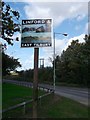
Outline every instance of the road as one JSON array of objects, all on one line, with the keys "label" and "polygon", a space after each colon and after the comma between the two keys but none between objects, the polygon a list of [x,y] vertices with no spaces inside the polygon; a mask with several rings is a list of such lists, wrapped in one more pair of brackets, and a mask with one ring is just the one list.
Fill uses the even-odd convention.
[{"label": "road", "polygon": [[[89,89],[87,88],[80,88],[70,87],[60,86],[56,86],[55,90],[55,94],[57,94],[71,99],[83,104],[88,106],[89,94],[88,96],[89,91],[88,93]],[[33,84],[29,82],[15,81],[16,80],[11,81],[13,80],[3,80],[8,82],[12,83],[11,82],[15,84],[20,84],[24,86],[31,87]],[[52,85],[44,84],[39,84],[38,86],[42,88],[44,87],[45,88],[53,89],[53,86]]]},{"label": "road", "polygon": [[[89,98],[89,94],[88,96],[89,92],[88,93],[89,89],[87,88],[80,88],[70,87],[60,86],[56,86],[55,89],[55,93],[62,96],[72,99],[78,102],[88,106],[89,101],[88,103]],[[54,87],[50,85],[40,84],[40,86],[43,86],[47,88],[52,88]]]}]

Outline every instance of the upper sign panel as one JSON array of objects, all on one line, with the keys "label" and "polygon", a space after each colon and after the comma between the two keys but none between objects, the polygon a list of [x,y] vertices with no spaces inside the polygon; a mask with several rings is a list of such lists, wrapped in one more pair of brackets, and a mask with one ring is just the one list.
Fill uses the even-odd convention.
[{"label": "upper sign panel", "polygon": [[32,19],[28,20],[22,20],[22,28],[21,43],[21,47],[50,47],[52,44],[52,19]]}]

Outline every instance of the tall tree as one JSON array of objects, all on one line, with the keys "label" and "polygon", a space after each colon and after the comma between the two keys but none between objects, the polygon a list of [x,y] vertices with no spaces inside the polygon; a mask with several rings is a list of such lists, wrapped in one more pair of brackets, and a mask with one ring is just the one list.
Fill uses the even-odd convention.
[{"label": "tall tree", "polygon": [[14,71],[16,68],[21,67],[21,65],[19,61],[17,61],[19,60],[9,56],[3,52],[2,53],[2,74],[3,76],[7,74],[10,74],[10,71]]},{"label": "tall tree", "polygon": [[60,81],[71,83],[87,85],[87,82],[90,78],[89,74],[90,66],[90,61],[89,63],[90,59],[90,35],[85,35],[85,42],[83,43],[79,43],[79,40],[74,40],[72,41],[70,46],[68,46],[68,47],[65,52],[64,50],[61,56],[58,57],[60,58],[55,60],[57,61],[58,59],[58,64],[56,64],[56,70],[57,68],[56,74],[57,80]]},{"label": "tall tree", "polygon": [[[9,5],[4,2],[0,2],[1,6],[0,4],[1,9],[0,7],[1,19],[1,23],[3,24],[0,24],[1,29],[2,27],[1,34],[1,38],[7,41],[9,45],[10,44],[13,45],[13,39],[14,41],[13,36],[15,32],[19,32],[20,30],[20,24],[18,23],[19,21],[20,16],[18,11],[13,10],[10,6],[11,5]],[[18,37],[15,39],[18,40]]]},{"label": "tall tree", "polygon": [[82,51],[84,55],[84,59],[85,57],[84,61],[84,65],[86,65],[84,68],[85,73],[84,74],[84,79],[88,80],[86,81],[88,85],[89,88],[90,86],[90,73],[89,75],[90,71],[90,33],[89,35],[85,35],[84,41],[85,39],[85,44]]}]

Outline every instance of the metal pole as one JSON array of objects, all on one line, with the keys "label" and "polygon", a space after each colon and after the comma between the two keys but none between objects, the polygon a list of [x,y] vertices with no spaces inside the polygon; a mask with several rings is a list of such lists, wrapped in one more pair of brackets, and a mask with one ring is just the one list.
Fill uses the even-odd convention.
[{"label": "metal pole", "polygon": [[39,59],[40,61],[40,68],[44,68],[44,58]]},{"label": "metal pole", "polygon": [[44,69],[44,57],[42,60],[42,65]]},{"label": "metal pole", "polygon": [[[0,119],[2,119],[2,51],[3,53],[2,47],[2,43],[0,43]],[[1,10],[2,6],[2,2],[0,2],[0,36],[1,38],[2,30],[2,8]]]},{"label": "metal pole", "polygon": [[53,75],[54,81],[54,92],[55,90],[55,75],[56,77],[55,72],[55,32],[54,35],[54,61],[53,65],[54,69],[54,77]]},{"label": "metal pole", "polygon": [[56,80],[55,81],[56,77],[56,73],[55,62],[55,34],[61,34],[65,36],[69,35],[66,33],[55,33],[54,31],[54,37],[53,35],[54,39],[54,61],[53,65],[54,69],[53,67],[54,71],[54,76],[53,74],[54,84],[53,82],[54,86],[53,84],[54,88],[54,92],[55,92],[55,88]]},{"label": "metal pole", "polygon": [[41,58],[40,60],[40,69],[41,67]]},{"label": "metal pole", "polygon": [[34,48],[34,74],[33,87],[33,118],[37,118],[37,114],[38,100],[38,62],[39,52],[39,48]]}]

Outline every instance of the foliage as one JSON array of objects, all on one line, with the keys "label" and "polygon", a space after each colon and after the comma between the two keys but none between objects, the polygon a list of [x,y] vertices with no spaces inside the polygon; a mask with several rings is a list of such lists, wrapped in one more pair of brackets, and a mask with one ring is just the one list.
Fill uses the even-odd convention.
[{"label": "foliage", "polygon": [[[90,59],[90,35],[85,35],[85,42],[83,43],[79,43],[79,40],[74,40],[72,41],[70,46],[68,46],[68,47],[65,52],[64,50],[62,54],[61,55],[61,56],[57,56],[56,58],[56,75],[57,81],[62,82],[73,83],[87,86],[87,83],[89,79],[90,79],[88,70],[90,69],[90,61],[89,63]],[[57,58],[58,57],[58,60]]]},{"label": "foliage", "polygon": [[53,78],[53,68],[51,67],[48,67],[44,68],[40,68],[39,71],[39,77],[38,75],[39,82],[52,82]]},{"label": "foliage", "polygon": [[[1,12],[2,16],[2,22],[1,20],[2,24],[2,32],[1,30],[2,34],[2,36],[1,34],[2,39],[6,40],[8,43],[9,44],[13,45],[12,41],[14,40],[13,37],[13,36],[15,32],[19,32],[20,30],[20,24],[18,23],[20,16],[18,11],[13,10],[10,6],[11,5],[6,4],[5,2],[1,2],[2,4],[2,8],[0,12]],[[15,39],[18,40],[18,38]]]},{"label": "foliage", "polygon": [[17,61],[19,60],[9,56],[3,52],[2,53],[2,74],[5,75],[10,73],[10,71],[14,71],[17,67],[21,67],[21,65],[19,61]]}]

